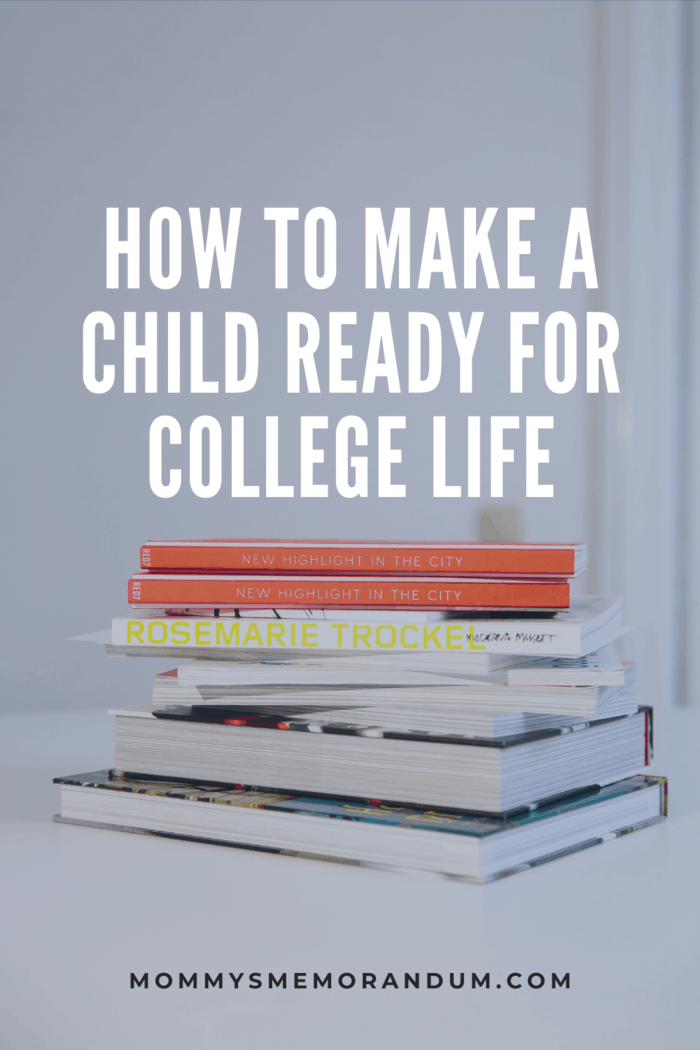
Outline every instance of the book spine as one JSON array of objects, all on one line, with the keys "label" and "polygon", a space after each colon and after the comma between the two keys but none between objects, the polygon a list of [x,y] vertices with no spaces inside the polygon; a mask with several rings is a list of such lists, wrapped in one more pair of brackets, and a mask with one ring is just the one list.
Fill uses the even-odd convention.
[{"label": "book spine", "polygon": [[575,552],[573,548],[545,550],[447,546],[428,550],[420,547],[371,546],[346,544],[316,546],[252,544],[228,545],[203,544],[199,545],[146,545],[141,547],[141,568],[150,571],[196,571],[243,573],[291,573],[412,576],[468,574],[472,575],[573,577],[575,570]]},{"label": "book spine", "polygon": [[129,582],[128,599],[135,606],[178,609],[195,607],[272,608],[373,608],[430,610],[435,609],[470,610],[478,609],[495,610],[556,610],[569,608],[569,587],[567,582],[414,578],[409,583],[405,579],[309,577],[268,578],[195,576],[169,577],[144,574],[134,576]]},{"label": "book spine", "polygon": [[337,622],[328,621],[216,618],[138,617],[117,617],[112,624],[112,645],[139,649],[188,648],[224,655],[229,651],[239,649],[257,651],[266,649],[343,650],[349,653],[386,652],[432,652],[536,656],[549,655],[575,655],[581,650],[580,625],[548,621],[522,621],[510,623],[481,621],[442,621],[438,623],[392,623],[389,616],[386,623],[344,624],[340,617]]}]

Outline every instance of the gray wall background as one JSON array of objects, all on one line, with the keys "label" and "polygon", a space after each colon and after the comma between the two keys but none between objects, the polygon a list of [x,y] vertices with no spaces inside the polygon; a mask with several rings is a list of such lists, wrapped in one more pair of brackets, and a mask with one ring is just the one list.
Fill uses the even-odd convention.
[{"label": "gray wall background", "polygon": [[[467,414],[521,416],[515,456],[522,453],[525,415],[555,415],[551,463],[541,474],[555,485],[554,500],[525,500],[523,468],[513,471],[504,502],[520,505],[523,539],[592,541],[594,563],[583,589],[638,589],[627,617],[638,627],[680,614],[665,585],[674,580],[684,525],[676,513],[681,496],[629,467],[620,452],[634,424],[663,450],[652,477],[677,477],[678,450],[691,447],[676,427],[675,400],[689,385],[681,368],[683,302],[672,295],[652,306],[662,279],[673,279],[691,202],[683,192],[694,55],[690,7],[675,3],[503,2],[2,3],[2,186],[4,560],[2,704],[5,710],[147,702],[157,661],[105,660],[99,647],[64,641],[73,635],[102,628],[125,607],[125,585],[146,539],[216,535],[477,538],[483,501],[467,499],[464,454]],[[283,481],[297,483],[299,415],[329,415],[325,462],[316,479],[330,483],[329,499],[230,499],[226,478],[217,498],[199,500],[186,488],[172,500],[159,500],[148,488],[147,438],[150,421],[162,412],[178,417],[185,434],[196,415],[212,414],[222,422],[226,450],[230,415],[246,416],[246,481],[263,482],[265,414],[280,415]],[[402,382],[406,378],[405,319],[409,309],[433,312],[443,321],[445,360],[441,386],[429,395],[286,394],[286,311],[308,310],[321,320],[322,344],[329,310],[356,310],[355,356],[344,374],[361,379],[372,310],[391,310]],[[255,390],[243,395],[123,394],[119,353],[124,310],[158,311],[162,338],[167,311],[204,310],[206,377],[223,379],[223,315],[226,310],[250,311],[259,322],[261,373]],[[232,290],[198,290],[185,220],[183,278],[174,291],[152,287],[144,248],[141,290],[105,289],[104,252],[105,207],[141,207],[143,240],[151,211],[167,204],[186,217],[189,206],[244,209]],[[570,310],[582,323],[586,309],[607,309],[619,318],[622,335],[618,361],[627,385],[622,397],[586,395],[582,384],[563,398],[548,392],[543,381],[541,328],[523,396],[508,393],[508,313],[517,310]],[[502,289],[474,291],[414,290],[427,210],[446,207],[459,286],[462,270],[462,208],[498,206],[492,238]],[[332,209],[338,221],[338,278],[328,291],[313,291],[302,279],[300,222],[291,229],[289,290],[274,289],[271,224],[262,221],[265,206],[299,207],[301,216],[318,204]],[[412,207],[414,233],[413,290],[365,291],[363,257],[364,210],[366,206]],[[332,432],[340,416],[359,413],[370,427],[370,498],[345,500],[334,490]],[[81,380],[81,323],[91,310],[107,310],[117,321],[117,384],[104,397],[88,393]],[[586,205],[593,220],[600,293],[557,290],[570,207]],[[373,458],[379,414],[407,415],[403,466],[394,473],[409,486],[406,500],[377,499]],[[537,209],[522,270],[536,275],[535,291],[508,291],[505,286],[505,211],[510,205]],[[446,312],[485,310],[472,395],[457,393],[457,361]],[[448,480],[465,486],[462,500],[432,498],[430,417],[446,414],[453,455]],[[636,246],[630,232],[649,217],[649,199],[630,200],[629,169],[640,187],[653,172],[671,220]],[[648,324],[632,347],[628,332],[645,309],[666,337],[649,350],[669,358],[671,393],[640,354]],[[657,581],[639,580],[645,515],[656,538],[671,528]],[[656,704],[670,706],[677,669],[650,656],[647,681]],[[634,83],[652,70],[651,98],[665,105],[652,113]],[[624,572],[620,555],[634,532],[641,537]],[[648,261],[654,272],[635,284],[628,275]],[[654,420],[634,416],[642,402],[654,406]],[[183,380],[187,377],[187,324],[183,322]]]}]

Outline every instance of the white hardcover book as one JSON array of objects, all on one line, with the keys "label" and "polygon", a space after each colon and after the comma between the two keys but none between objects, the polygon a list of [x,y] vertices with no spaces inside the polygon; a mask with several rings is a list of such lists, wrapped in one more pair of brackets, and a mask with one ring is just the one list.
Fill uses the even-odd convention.
[{"label": "white hardcover book", "polygon": [[146,652],[152,655],[188,655],[194,651],[218,656],[239,651],[288,651],[360,653],[421,652],[443,653],[448,660],[452,654],[511,657],[582,656],[606,645],[628,631],[621,623],[622,599],[613,597],[589,596],[573,600],[570,610],[548,617],[531,618],[507,617],[497,619],[449,617],[428,622],[418,613],[405,620],[388,610],[382,622],[363,614],[363,622],[341,610],[331,619],[302,618],[288,619],[282,615],[273,618],[193,617],[147,614],[117,617],[113,620],[111,652]]}]

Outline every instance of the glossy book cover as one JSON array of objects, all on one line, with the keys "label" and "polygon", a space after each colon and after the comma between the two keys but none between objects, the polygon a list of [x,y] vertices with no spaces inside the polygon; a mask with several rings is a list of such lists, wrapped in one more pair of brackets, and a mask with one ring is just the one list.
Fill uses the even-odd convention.
[{"label": "glossy book cover", "polygon": [[[260,810],[389,828],[402,828],[442,835],[465,837],[483,842],[516,831],[523,837],[531,827],[538,831],[546,822],[562,824],[570,817],[584,811],[596,811],[594,819],[614,802],[640,792],[652,793],[648,809],[636,814],[637,819],[594,835],[590,835],[590,825],[574,833],[575,842],[566,841],[566,832],[547,840],[559,847],[539,855],[534,855],[512,867],[472,877],[473,881],[485,881],[511,874],[647,826],[663,818],[667,812],[667,783],[664,777],[639,776],[563,799],[506,819],[497,819],[464,813],[390,804],[375,799],[366,801],[312,797],[234,785],[230,787],[180,780],[160,781],[154,778],[143,779],[109,770],[77,776],[56,778],[55,783],[70,788],[90,789],[219,806]],[[118,830],[139,830],[190,838],[198,836],[166,829],[168,816],[164,810],[161,825],[157,818],[139,823],[138,807],[130,810],[134,824],[110,825]],[[334,857],[331,846],[319,841],[319,851],[330,859],[355,860],[359,863],[371,863],[366,856],[351,857],[352,841],[350,836],[348,850]],[[289,846],[262,845],[253,834],[249,842],[244,839],[233,842],[222,837],[218,843],[290,852]],[[60,815],[54,820],[90,824],[90,818]],[[433,863],[416,860],[416,866],[434,870],[439,854],[437,850]],[[70,792],[65,798],[67,805],[63,812],[72,813]],[[217,838],[202,833],[201,840],[215,842]],[[91,823],[107,825],[110,821],[93,819]],[[443,874],[457,874],[446,869]],[[301,832],[299,842],[305,841]]]}]

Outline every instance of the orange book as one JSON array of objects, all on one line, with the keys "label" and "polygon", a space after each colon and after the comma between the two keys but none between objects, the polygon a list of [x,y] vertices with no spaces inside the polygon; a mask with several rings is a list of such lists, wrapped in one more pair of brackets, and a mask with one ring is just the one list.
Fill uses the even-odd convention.
[{"label": "orange book", "polygon": [[129,580],[128,601],[136,608],[152,608],[182,611],[241,608],[289,608],[312,609],[332,607],[366,609],[380,607],[388,609],[517,611],[524,610],[556,611],[569,608],[569,584],[563,580],[508,579],[449,577],[400,577],[307,575],[303,576],[273,576],[137,573]]},{"label": "orange book", "polygon": [[586,544],[551,544],[459,542],[433,543],[381,541],[305,541],[237,539],[150,542],[141,548],[141,568],[148,571],[163,572],[200,572],[250,574],[270,573],[407,576],[460,576],[575,577],[586,568],[587,553]]}]

